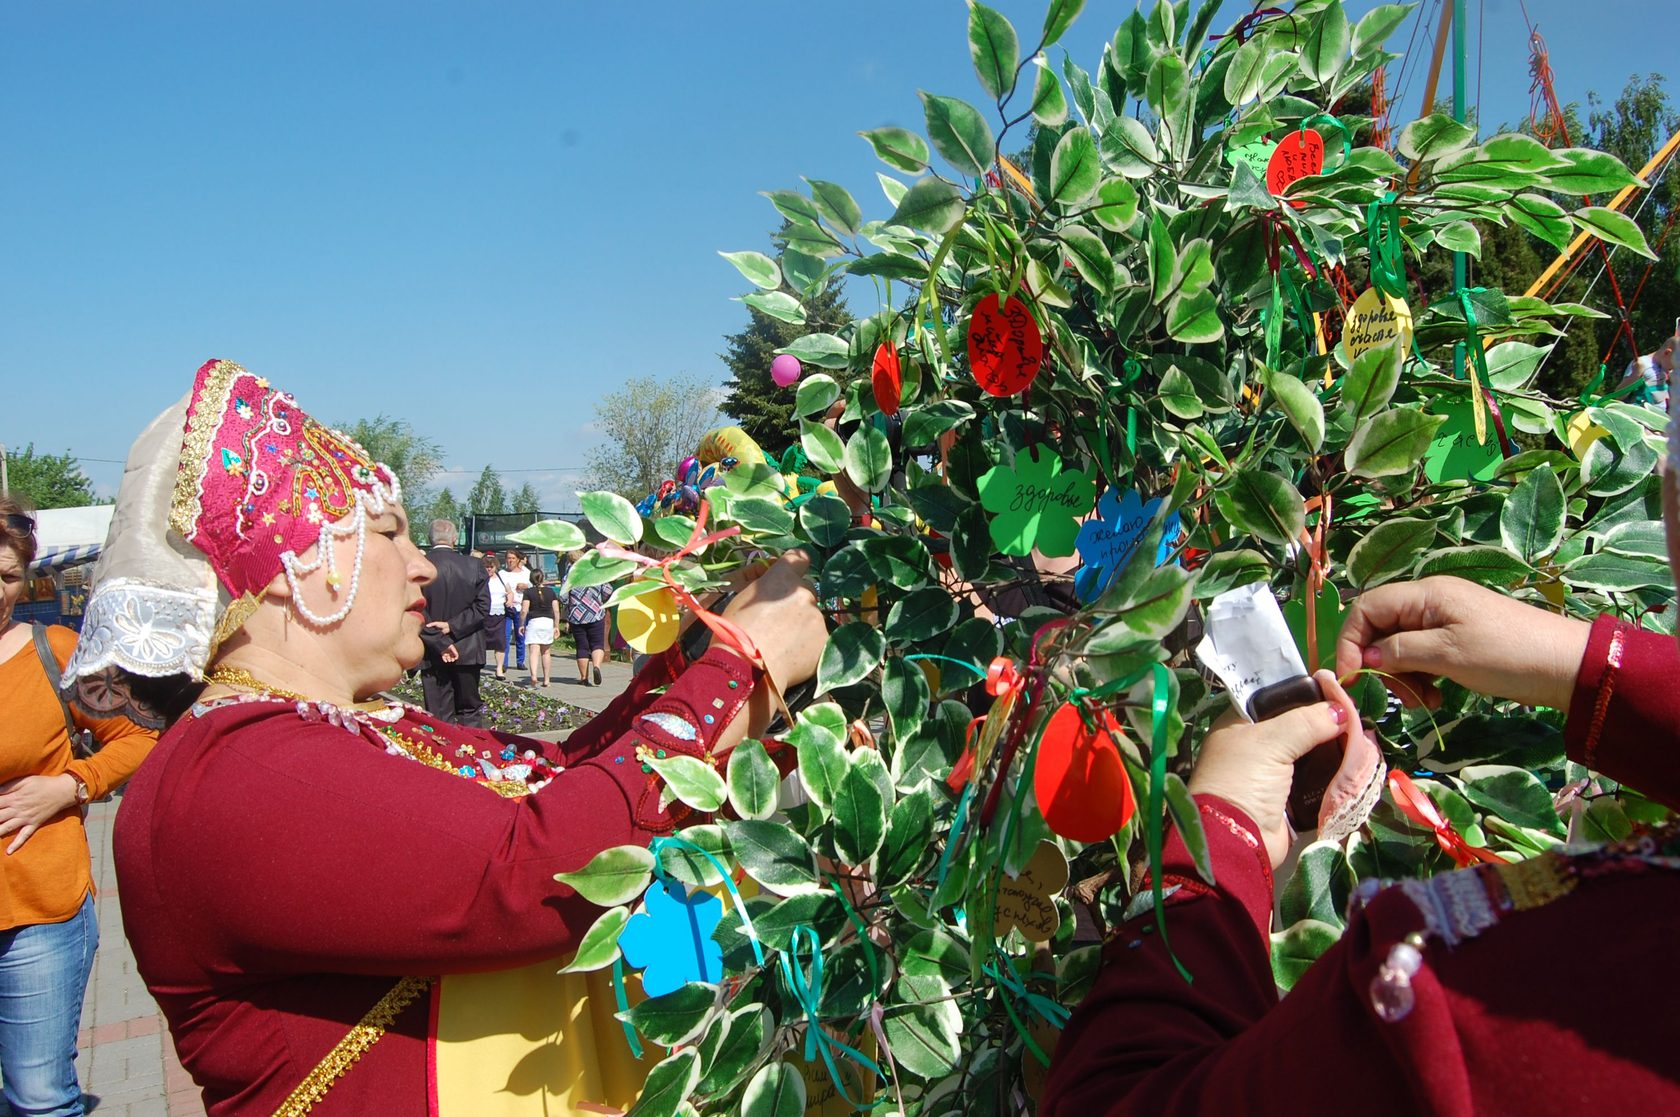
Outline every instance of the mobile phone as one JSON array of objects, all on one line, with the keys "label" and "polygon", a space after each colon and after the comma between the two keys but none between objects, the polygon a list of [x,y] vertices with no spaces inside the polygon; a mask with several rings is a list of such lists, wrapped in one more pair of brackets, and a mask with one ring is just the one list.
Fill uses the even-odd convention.
[{"label": "mobile phone", "polygon": [[[1341,766],[1343,747],[1341,741],[1330,741],[1319,746],[1295,762],[1291,790],[1286,806],[1286,817],[1296,832],[1317,829],[1319,808],[1329,784]],[[1251,696],[1247,711],[1254,722],[1264,721],[1291,710],[1323,701],[1323,692],[1315,679],[1302,675],[1263,687]]]}]

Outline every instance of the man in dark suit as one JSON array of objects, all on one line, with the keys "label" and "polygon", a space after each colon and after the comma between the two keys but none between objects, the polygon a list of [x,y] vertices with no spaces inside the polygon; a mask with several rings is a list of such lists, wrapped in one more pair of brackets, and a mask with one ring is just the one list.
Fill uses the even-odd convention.
[{"label": "man in dark suit", "polygon": [[421,634],[426,650],[422,676],[426,709],[432,714],[447,721],[474,727],[483,727],[479,680],[485,657],[484,627],[489,609],[488,583],[480,563],[456,550],[457,528],[451,520],[433,520],[430,529],[431,548],[427,554],[438,574],[424,589],[428,621]]}]

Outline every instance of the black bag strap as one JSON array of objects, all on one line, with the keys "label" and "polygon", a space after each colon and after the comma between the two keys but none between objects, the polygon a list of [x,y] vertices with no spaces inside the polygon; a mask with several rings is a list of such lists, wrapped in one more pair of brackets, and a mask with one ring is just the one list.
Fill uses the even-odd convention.
[{"label": "black bag strap", "polygon": [[79,731],[75,724],[72,713],[60,689],[61,677],[61,667],[48,641],[46,628],[38,623],[31,623],[34,646],[50,686],[60,706],[68,734],[72,743],[77,742]]}]

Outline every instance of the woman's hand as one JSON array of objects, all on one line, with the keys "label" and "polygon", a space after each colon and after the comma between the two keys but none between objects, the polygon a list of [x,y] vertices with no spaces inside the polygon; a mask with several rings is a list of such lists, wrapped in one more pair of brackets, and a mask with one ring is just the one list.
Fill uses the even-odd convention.
[{"label": "woman's hand", "polygon": [[1344,680],[1362,667],[1383,671],[1388,687],[1408,706],[1438,707],[1441,697],[1436,680],[1442,676],[1479,693],[1566,712],[1591,628],[1586,622],[1554,615],[1456,577],[1431,577],[1414,582],[1385,585],[1360,596],[1348,610],[1337,646],[1336,671]]},{"label": "woman's hand", "polygon": [[805,578],[810,566],[809,554],[796,550],[788,552],[736,595],[724,608],[722,615],[743,630],[756,645],[774,684],[784,690],[813,677],[827,638],[827,628],[814,593]]},{"label": "woman's hand", "polygon": [[34,775],[22,777],[0,784],[0,837],[16,832],[17,836],[5,849],[8,856],[20,850],[38,828],[77,804],[78,781],[67,773],[51,776]]},{"label": "woman's hand", "polygon": [[1328,700],[1292,710],[1256,724],[1233,719],[1214,728],[1203,741],[1187,786],[1193,794],[1215,794],[1246,813],[1260,828],[1273,868],[1283,863],[1293,837],[1284,815],[1292,783],[1294,762],[1319,745],[1342,737],[1351,725],[1358,727],[1356,708],[1328,670],[1314,674]]}]

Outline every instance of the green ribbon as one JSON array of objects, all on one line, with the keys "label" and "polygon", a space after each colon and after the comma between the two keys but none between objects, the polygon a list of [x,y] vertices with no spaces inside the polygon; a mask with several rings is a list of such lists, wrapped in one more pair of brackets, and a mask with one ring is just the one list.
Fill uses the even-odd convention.
[{"label": "green ribbon", "polygon": [[871,980],[870,992],[868,1002],[872,1005],[875,1001],[880,984],[880,976],[875,945],[869,936],[869,929],[867,924],[853,906],[838,882],[830,879],[830,884],[859,934],[859,938],[865,949],[865,955],[869,968]]},{"label": "green ribbon", "polygon": [[1585,406],[1599,406],[1606,402],[1617,400],[1634,394],[1643,393],[1645,386],[1642,379],[1636,379],[1608,393],[1596,394],[1606,381],[1607,368],[1605,364],[1601,363],[1591,382],[1583,390],[1577,399]]},{"label": "green ribbon", "polygon": [[854,1110],[871,1110],[882,1104],[885,1098],[866,1104],[852,1098],[846,1088],[834,1056],[835,1051],[880,1078],[886,1077],[880,1066],[866,1055],[828,1034],[821,1026],[820,1009],[823,981],[823,960],[820,937],[810,926],[802,923],[794,927],[789,947],[778,959],[782,976],[806,1018],[804,1057],[807,1064],[820,1055],[838,1092]]},{"label": "green ribbon", "polygon": [[1264,315],[1264,340],[1267,356],[1267,367],[1275,369],[1278,365],[1281,346],[1282,319],[1284,311],[1283,294],[1278,272],[1274,271],[1271,277],[1271,293],[1269,305]]},{"label": "green ribbon", "polygon": [[1402,254],[1402,242],[1399,210],[1396,204],[1397,194],[1391,191],[1371,202],[1367,209],[1367,240],[1372,285],[1381,293],[1392,298],[1405,298],[1407,293]]},{"label": "green ribbon", "polygon": [[1484,347],[1481,343],[1478,334],[1478,326],[1470,295],[1486,290],[1478,287],[1473,289],[1459,288],[1456,293],[1466,324],[1466,338],[1465,345],[1471,355],[1473,363],[1471,378],[1473,415],[1475,416],[1479,444],[1484,443],[1486,430],[1485,405],[1480,393],[1485,389],[1490,399],[1495,399],[1489,377]]},{"label": "green ribbon", "polygon": [[936,894],[946,878],[955,851],[964,828],[973,791],[978,780],[972,775],[965,785],[959,800],[954,820],[938,865],[934,890]]},{"label": "green ribbon", "polygon": [[1317,332],[1311,315],[1306,306],[1303,296],[1290,268],[1286,265],[1282,270],[1283,287],[1287,292],[1297,320],[1297,324],[1305,339],[1309,341],[1315,338]]},{"label": "green ribbon", "polygon": [[1193,977],[1172,951],[1167,932],[1164,908],[1164,887],[1162,877],[1162,861],[1164,841],[1164,783],[1166,772],[1167,748],[1166,733],[1170,676],[1165,664],[1158,662],[1152,665],[1153,687],[1151,706],[1151,741],[1150,784],[1148,800],[1147,841],[1151,872],[1151,890],[1155,919],[1164,947],[1178,972],[1188,984],[1193,982]]},{"label": "green ribbon", "polygon": [[[1015,973],[1012,959],[999,949],[996,953],[997,962],[985,964],[984,972],[1011,994],[1039,1016],[1047,1020],[1058,1029],[1064,1028],[1071,1014],[1067,1009],[1049,998],[1030,991]],[[1010,1020],[1028,1051],[1045,1067],[1050,1066],[1050,1057],[1034,1039],[1018,1014],[1010,996],[999,997]]]},{"label": "green ribbon", "polygon": [[[1137,419],[1135,406],[1128,405],[1125,423],[1125,439],[1128,452],[1134,467],[1136,463],[1137,435]],[[1138,380],[1143,372],[1142,362],[1135,358],[1127,358],[1123,363],[1124,378],[1123,383],[1130,384]]]},{"label": "green ribbon", "polygon": [[[1319,123],[1325,123],[1334,127],[1340,133],[1342,145],[1342,158],[1335,169],[1339,169],[1351,156],[1351,134],[1346,125],[1333,115],[1326,113],[1319,113],[1302,120],[1299,130],[1304,133],[1307,129]],[[1321,170],[1321,175],[1329,172]]]}]

